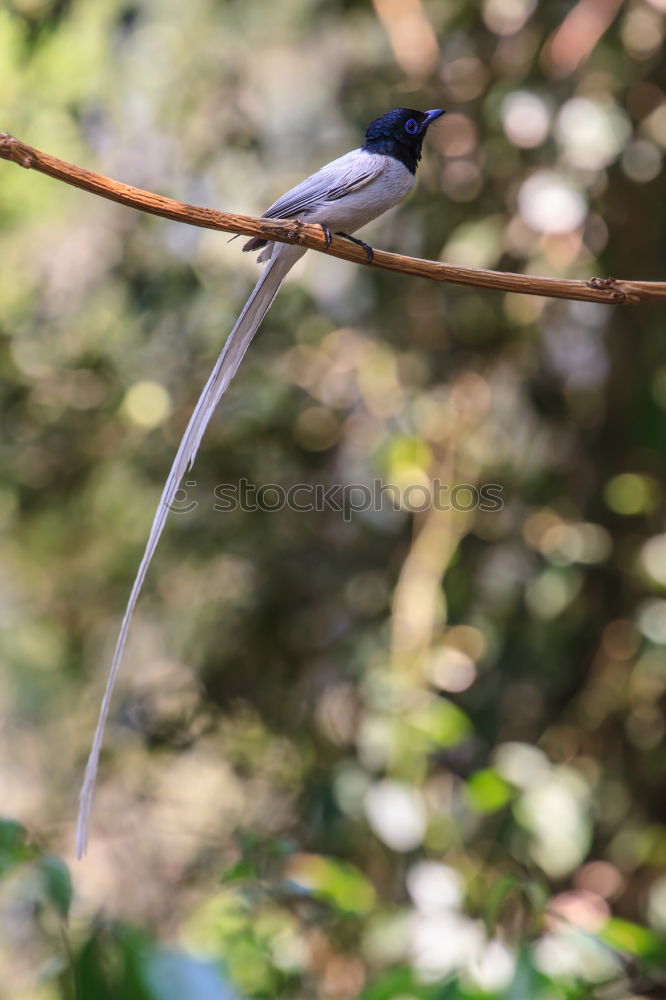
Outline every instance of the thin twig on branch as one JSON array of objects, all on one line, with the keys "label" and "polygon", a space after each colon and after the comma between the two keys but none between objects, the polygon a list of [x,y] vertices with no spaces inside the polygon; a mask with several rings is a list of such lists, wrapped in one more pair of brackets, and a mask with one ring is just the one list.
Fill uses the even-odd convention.
[{"label": "thin twig on branch", "polygon": [[27,169],[33,169],[82,189],[138,210],[195,226],[300,245],[359,264],[451,283],[540,296],[614,304],[633,304],[651,300],[666,300],[666,283],[594,278],[589,280],[561,279],[463,267],[375,250],[373,262],[368,262],[365,250],[341,238],[334,238],[328,248],[321,226],[295,221],[258,218],[222,212],[181,202],[119,182],[46,154],[5,133],[0,133],[0,158],[14,162]]}]

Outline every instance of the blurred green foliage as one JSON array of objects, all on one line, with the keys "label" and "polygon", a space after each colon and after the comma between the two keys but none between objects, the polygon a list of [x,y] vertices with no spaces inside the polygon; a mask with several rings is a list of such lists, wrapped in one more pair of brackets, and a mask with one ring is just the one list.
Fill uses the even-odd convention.
[{"label": "blurred green foliage", "polygon": [[[447,287],[308,255],[281,293],[209,431],[178,511],[170,520],[137,613],[105,747],[89,857],[71,864],[75,799],[115,634],[165,474],[200,387],[256,276],[257,265],[224,237],[147,217],[2,162],[0,169],[0,357],[3,420],[0,441],[0,599],[3,823],[0,828],[0,997],[15,1000],[153,1000],[264,997],[383,1000],[615,1000],[662,995],[666,962],[665,698],[666,684],[666,344],[662,306],[617,309]],[[368,121],[392,106],[446,107],[450,113],[430,132],[414,196],[366,233],[375,245],[463,264],[545,274],[665,279],[664,154],[666,147],[665,9],[662,0],[600,4],[522,0],[263,2],[256,0],[8,0],[0,10],[0,128],[54,155],[184,201],[258,214],[291,183],[358,142]],[[401,502],[374,510],[220,509],[219,488],[244,481],[263,490],[264,503],[299,483],[322,490],[382,485]],[[494,485],[502,509],[469,504]]]}]

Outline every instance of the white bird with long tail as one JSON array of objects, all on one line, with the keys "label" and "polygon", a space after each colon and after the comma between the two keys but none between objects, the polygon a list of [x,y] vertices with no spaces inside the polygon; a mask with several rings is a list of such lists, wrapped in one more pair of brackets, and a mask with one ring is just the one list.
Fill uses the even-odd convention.
[{"label": "white bird with long tail", "polygon": [[[347,237],[403,200],[412,190],[424,138],[430,124],[445,112],[439,109],[424,112],[400,107],[388,112],[369,125],[363,145],[331,162],[287,192],[264,213],[264,218],[297,219],[321,225],[330,242],[331,232]],[[80,794],[76,839],[77,857],[82,857],[86,849],[100,753],[114,686],[123,654],[133,613],[150,564],[183,476],[194,463],[205,429],[288,272],[307,249],[253,238],[244,245],[244,250],[263,249],[257,260],[268,262],[226,341],[199,399],[183,436],[161,496],[144,553],[129,598],[119,633]],[[361,240],[352,240],[365,247],[371,260],[373,250]]]}]

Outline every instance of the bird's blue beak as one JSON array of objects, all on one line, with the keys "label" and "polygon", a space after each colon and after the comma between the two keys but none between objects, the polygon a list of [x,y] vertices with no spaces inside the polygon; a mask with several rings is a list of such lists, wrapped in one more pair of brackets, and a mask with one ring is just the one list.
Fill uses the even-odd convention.
[{"label": "bird's blue beak", "polygon": [[421,130],[424,132],[434,120],[445,114],[445,110],[441,109],[435,109],[425,112],[425,118],[422,124]]}]

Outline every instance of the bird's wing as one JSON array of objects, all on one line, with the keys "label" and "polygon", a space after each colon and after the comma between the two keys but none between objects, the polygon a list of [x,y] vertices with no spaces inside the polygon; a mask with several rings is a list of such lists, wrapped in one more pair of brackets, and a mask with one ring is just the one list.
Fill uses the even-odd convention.
[{"label": "bird's wing", "polygon": [[293,188],[272,204],[264,214],[264,218],[284,218],[297,217],[316,204],[340,199],[363,187],[379,176],[386,166],[386,159],[379,155],[367,153],[357,149],[331,162]]}]

